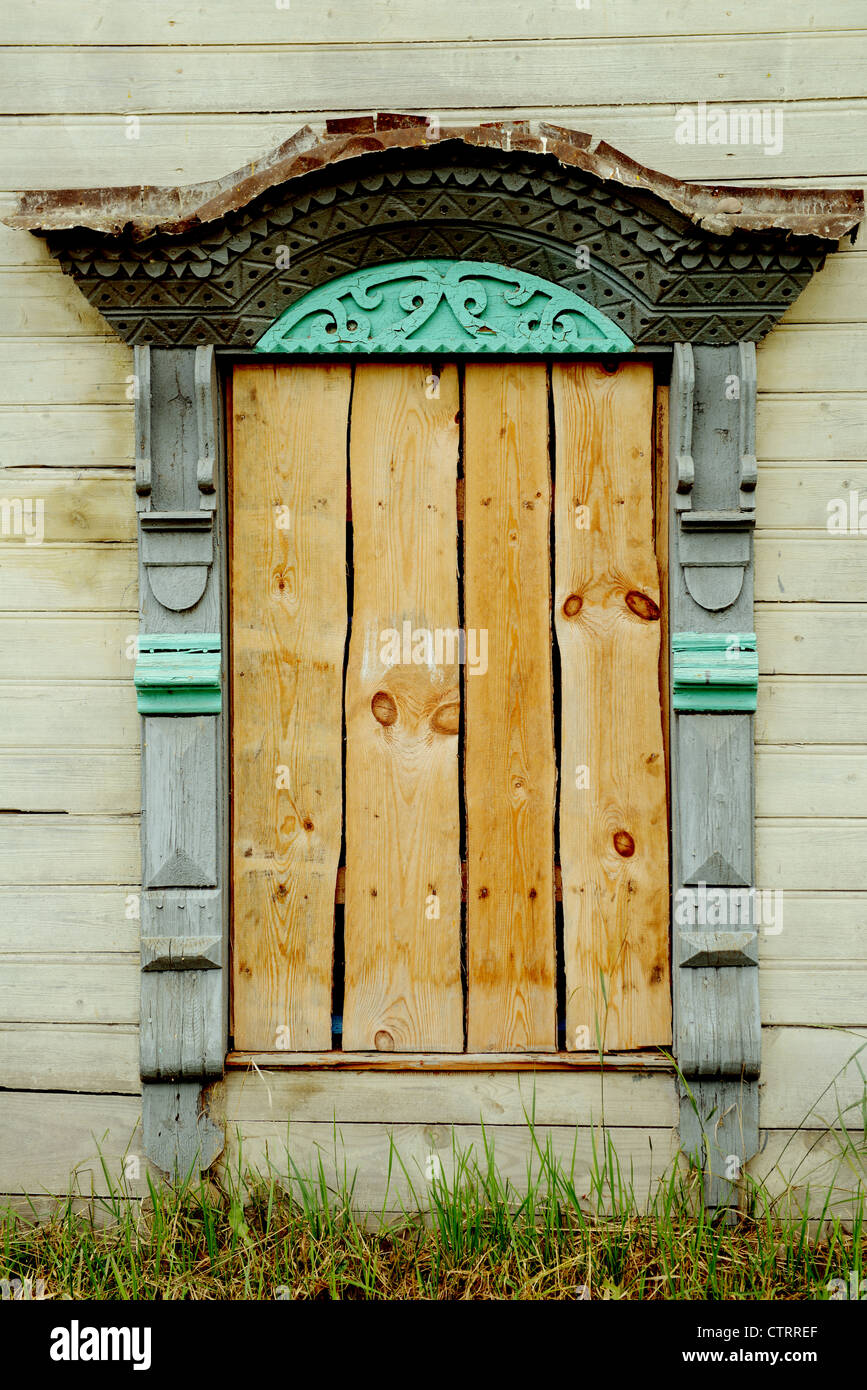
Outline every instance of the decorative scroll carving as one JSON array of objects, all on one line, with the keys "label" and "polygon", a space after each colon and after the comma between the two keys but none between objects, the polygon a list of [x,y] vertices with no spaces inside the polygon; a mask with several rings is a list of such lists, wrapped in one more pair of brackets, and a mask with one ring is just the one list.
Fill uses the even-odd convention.
[{"label": "decorative scroll carving", "polygon": [[151,436],[151,392],[150,347],[137,345],[134,349],[134,374],[133,378],[135,431],[135,472],[136,506],[138,511],[146,510],[150,505],[152,482]]},{"label": "decorative scroll carving", "polygon": [[755,450],[755,428],[757,389],[757,377],[755,343],[742,341],[739,345],[739,396],[740,402],[739,435],[740,486],[739,503],[741,510],[749,512],[755,510],[755,490],[757,482],[757,462]]},{"label": "decorative scroll carving", "polygon": [[219,393],[215,354],[212,346],[196,347],[194,374],[198,446],[197,469],[197,482],[200,493],[200,508],[212,512],[216,509],[215,480],[219,442]]},{"label": "decorative scroll carving", "polygon": [[580,297],[539,277],[490,263],[442,260],[400,262],[341,277],[313,291],[282,315],[257,343],[258,350],[272,352],[358,353],[363,352],[497,353],[624,352],[633,347],[625,333]]},{"label": "decorative scroll carving", "polygon": [[[135,347],[136,449],[136,488],[141,527],[140,557],[151,592],[162,607],[172,613],[187,612],[198,604],[205,592],[214,554],[213,521],[217,503],[216,483],[220,444],[220,397],[214,348],[209,345],[196,348],[194,352]],[[169,418],[176,429],[165,428]]]},{"label": "decorative scroll carving", "polygon": [[689,342],[675,346],[672,378],[671,403],[672,454],[675,466],[674,504],[678,527],[679,581],[698,609],[723,615],[737,603],[752,554],[751,532],[755,522],[755,416],[756,384],[754,344],[745,342],[723,348],[694,347]]},{"label": "decorative scroll carving", "polygon": [[675,434],[673,455],[675,470],[675,507],[679,512],[691,507],[691,493],[695,478],[694,460],[692,454],[693,408],[695,381],[694,359],[691,345],[687,343],[674,344],[671,397],[673,402],[672,428]]}]

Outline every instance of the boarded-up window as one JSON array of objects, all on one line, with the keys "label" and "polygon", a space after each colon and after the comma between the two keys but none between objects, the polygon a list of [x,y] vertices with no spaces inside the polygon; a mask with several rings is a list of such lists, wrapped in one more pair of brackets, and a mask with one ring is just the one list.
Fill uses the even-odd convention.
[{"label": "boarded-up window", "polygon": [[245,1051],[506,1052],[634,1048],[670,1042],[668,816],[660,682],[664,619],[660,588],[665,522],[664,471],[654,458],[654,379],[649,364],[485,362],[457,364],[391,363],[238,366],[234,371],[232,468],[233,1026],[235,1048]]}]

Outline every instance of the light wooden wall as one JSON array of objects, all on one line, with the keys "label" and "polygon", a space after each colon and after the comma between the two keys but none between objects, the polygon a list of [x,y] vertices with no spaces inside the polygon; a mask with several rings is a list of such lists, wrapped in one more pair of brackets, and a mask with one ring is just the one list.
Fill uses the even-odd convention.
[{"label": "light wooden wall", "polygon": [[[867,44],[865,0],[730,0],[722,10],[699,0],[592,0],[589,7],[490,0],[459,6],[350,0],[328,7],[315,0],[179,3],[168,0],[31,0],[4,15],[5,53],[0,88],[0,189],[144,182],[171,184],[217,176],[270,149],[307,120],[381,109],[422,111],[473,120],[540,115],[596,134],[652,166],[687,178],[859,187],[867,178],[867,103],[862,96]],[[138,922],[127,914],[140,881],[138,727],[126,640],[137,628],[131,413],[125,390],[132,360],[34,237],[0,228],[0,496],[45,498],[46,543],[0,545],[0,1019],[0,1129],[0,1193],[61,1189],[78,1159],[99,1187],[93,1137],[106,1133],[106,1153],[120,1156],[137,1123]],[[763,938],[762,1002],[766,1033],[761,1123],[770,1133],[756,1173],[802,1158],[805,1141],[789,1142],[804,1116],[834,1117],[833,1091],[816,1100],[867,1033],[867,538],[833,538],[825,530],[827,500],[867,486],[867,245],[862,236],[817,278],[759,352],[757,615],[761,669],[757,765],[759,885],[786,890],[784,931]],[[785,114],[783,151],[680,145],[674,139],[676,107],[701,100],[745,107],[781,104]],[[646,1115],[626,1080],[615,1086],[627,1153],[656,1124],[660,1154],[670,1146],[674,1086],[655,1080],[661,1092]],[[235,1075],[223,1086],[221,1103],[251,1139],[283,1132],[265,1086]],[[393,1117],[411,1153],[450,1115],[443,1081]],[[382,1145],[379,1099],[359,1108],[345,1100],[346,1149],[372,1172]],[[347,1088],[323,1077],[316,1111],[301,1111],[294,1131],[305,1152],[344,1103]],[[514,1115],[482,1081],[475,1092],[516,1162]],[[852,1066],[842,1082],[848,1102],[861,1092]],[[292,1084],[278,1080],[275,1094],[294,1106]],[[452,1089],[468,1137],[470,1112]]]}]

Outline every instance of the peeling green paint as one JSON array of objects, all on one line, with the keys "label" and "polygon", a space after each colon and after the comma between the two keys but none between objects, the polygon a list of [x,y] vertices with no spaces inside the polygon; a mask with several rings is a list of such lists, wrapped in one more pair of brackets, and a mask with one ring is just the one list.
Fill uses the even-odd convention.
[{"label": "peeling green paint", "polygon": [[755,711],[757,702],[758,664],[755,633],[704,633],[685,632],[672,634],[673,705],[675,710],[700,712],[723,711]]},{"label": "peeling green paint", "polygon": [[573,292],[537,276],[487,262],[432,259],[393,263],[347,274],[313,290],[285,311],[256,343],[256,351],[274,353],[385,353],[404,354],[503,353],[510,354],[593,353],[606,354],[632,351],[633,343],[612,321]]},{"label": "peeling green paint", "polygon": [[141,714],[180,714],[219,713],[221,709],[221,640],[219,634],[188,634],[149,634],[138,638],[139,651],[134,676],[138,709]]}]

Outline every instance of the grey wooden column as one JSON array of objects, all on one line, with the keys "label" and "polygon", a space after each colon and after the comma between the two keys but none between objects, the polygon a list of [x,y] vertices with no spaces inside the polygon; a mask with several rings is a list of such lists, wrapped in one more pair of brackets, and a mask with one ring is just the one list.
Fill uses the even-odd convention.
[{"label": "grey wooden column", "polygon": [[760,1064],[757,929],[754,913],[754,817],[753,733],[757,672],[753,611],[753,538],[756,465],[754,442],[756,379],[753,343],[716,348],[676,345],[671,388],[671,519],[670,610],[672,645],[673,963],[676,1059],[681,1072],[680,1145],[704,1170],[706,1202],[715,1207],[734,1203],[740,1170],[758,1149],[758,1079]]},{"label": "grey wooden column", "polygon": [[222,413],[213,347],[189,349],[135,349],[136,419],[136,484],[139,527],[140,637],[135,677],[142,730],[141,1065],[145,1154],[174,1179],[208,1167],[223,1149],[223,1134],[202,1109],[202,1083],[222,1075],[227,1039],[227,848],[224,820],[227,736],[221,654],[225,646],[225,515],[219,471],[222,454]]}]

